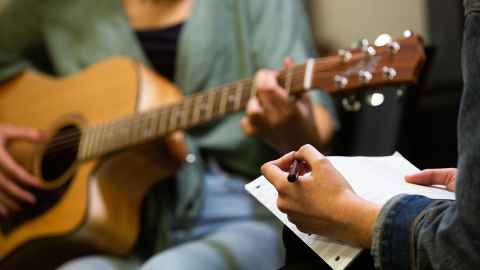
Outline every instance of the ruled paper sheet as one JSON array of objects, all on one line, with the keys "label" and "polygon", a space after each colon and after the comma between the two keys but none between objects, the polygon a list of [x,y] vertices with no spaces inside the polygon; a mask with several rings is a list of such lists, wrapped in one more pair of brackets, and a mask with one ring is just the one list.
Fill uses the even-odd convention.
[{"label": "ruled paper sheet", "polygon": [[[404,181],[404,176],[419,171],[419,170],[401,155],[398,152],[393,155],[385,157],[328,157],[332,163],[350,183],[352,187],[358,195],[366,199],[381,205],[385,204],[389,199],[399,194],[417,194],[436,199],[455,199],[455,194],[438,187],[427,187],[410,184]],[[246,190],[258,200],[288,227],[329,265],[332,269],[339,270],[346,268],[357,255],[361,252],[360,248],[354,247],[347,244],[336,242],[317,235],[310,235],[300,232],[295,225],[289,222],[286,215],[280,212],[276,206],[277,193],[274,187],[262,176],[245,186]]]}]

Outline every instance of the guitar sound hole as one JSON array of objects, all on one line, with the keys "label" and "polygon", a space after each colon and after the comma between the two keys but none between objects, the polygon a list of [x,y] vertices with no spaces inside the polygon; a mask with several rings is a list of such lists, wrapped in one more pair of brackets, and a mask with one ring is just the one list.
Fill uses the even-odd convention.
[{"label": "guitar sound hole", "polygon": [[81,132],[77,126],[70,125],[62,128],[53,136],[46,149],[41,164],[42,178],[48,182],[58,179],[66,173],[76,161],[77,157]]}]

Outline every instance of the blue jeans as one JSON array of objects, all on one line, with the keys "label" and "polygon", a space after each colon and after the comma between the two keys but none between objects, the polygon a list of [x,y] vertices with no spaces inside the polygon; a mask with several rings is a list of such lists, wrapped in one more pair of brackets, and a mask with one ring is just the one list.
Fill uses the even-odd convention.
[{"label": "blue jeans", "polygon": [[264,220],[257,220],[260,206],[244,189],[245,180],[231,175],[211,166],[205,177],[204,189],[205,193],[203,206],[198,219],[191,228],[172,229],[171,236],[173,242],[173,247],[155,255],[146,261],[141,261],[137,258],[120,258],[101,256],[93,256],[76,259],[62,266],[58,270],[130,270],[177,269],[182,270],[193,269],[200,270],[223,269],[241,270],[245,269],[266,270],[277,269],[283,262],[278,226]]}]

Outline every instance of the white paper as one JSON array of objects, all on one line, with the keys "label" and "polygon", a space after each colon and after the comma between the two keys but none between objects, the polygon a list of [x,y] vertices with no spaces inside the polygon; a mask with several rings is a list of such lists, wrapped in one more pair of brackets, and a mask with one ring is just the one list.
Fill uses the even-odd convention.
[{"label": "white paper", "polygon": [[[399,194],[417,194],[426,196],[435,199],[455,199],[455,194],[438,187],[427,187],[406,183],[403,176],[419,171],[415,166],[398,153],[393,154],[395,155],[384,157],[327,157],[349,182],[356,193],[363,198],[382,205],[386,203],[389,199]],[[343,243],[335,242],[320,236],[314,235],[310,235],[300,232],[295,225],[289,222],[286,215],[278,210],[276,205],[277,193],[274,187],[262,176],[245,186],[246,190],[250,193],[266,207],[327,263],[331,267],[336,270],[341,270],[348,266],[355,257],[360,253],[361,249]]]}]

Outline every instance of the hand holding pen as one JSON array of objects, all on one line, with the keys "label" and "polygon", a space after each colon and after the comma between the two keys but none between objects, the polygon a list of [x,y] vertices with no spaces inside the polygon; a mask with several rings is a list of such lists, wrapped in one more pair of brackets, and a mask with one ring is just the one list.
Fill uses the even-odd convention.
[{"label": "hand holding pen", "polygon": [[358,196],[340,172],[336,170],[328,159],[311,145],[305,145],[295,152],[290,153],[276,160],[267,163],[262,166],[262,172],[266,179],[274,186],[278,193],[277,202],[278,209],[287,215],[289,221],[296,225],[299,230],[305,233],[312,233],[324,236],[358,246],[367,248],[371,246],[372,232],[381,207]]}]

